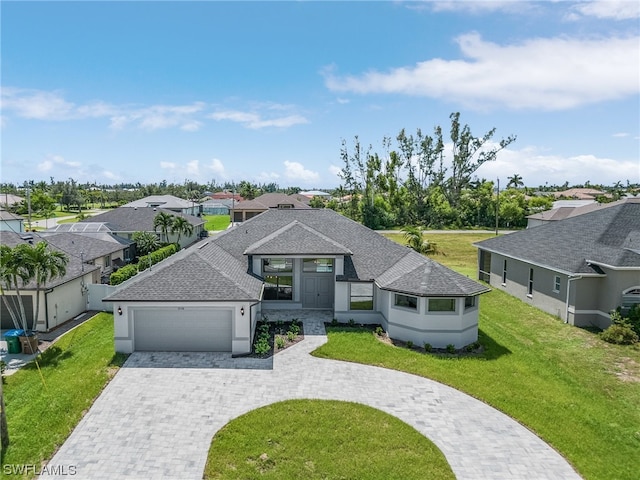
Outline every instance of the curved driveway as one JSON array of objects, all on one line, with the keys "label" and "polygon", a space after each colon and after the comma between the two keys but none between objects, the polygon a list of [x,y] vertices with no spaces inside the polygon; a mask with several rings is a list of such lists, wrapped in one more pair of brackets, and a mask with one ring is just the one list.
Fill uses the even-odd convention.
[{"label": "curved driveway", "polygon": [[133,353],[49,464],[49,470],[74,468],[77,479],[201,479],[211,441],[216,431],[237,416],[265,405],[292,398],[334,399],[363,403],[391,414],[411,425],[434,442],[443,452],[458,479],[575,479],[580,478],[560,455],[522,425],[476,399],[434,381],[404,373],[371,366],[314,358],[308,354],[326,341],[323,323],[304,320],[305,340],[266,360],[247,358],[231,359],[229,354],[197,353]]}]

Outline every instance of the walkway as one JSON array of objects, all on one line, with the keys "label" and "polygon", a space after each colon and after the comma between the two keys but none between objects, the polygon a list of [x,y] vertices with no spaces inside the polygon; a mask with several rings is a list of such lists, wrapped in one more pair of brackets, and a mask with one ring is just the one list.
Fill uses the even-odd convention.
[{"label": "walkway", "polygon": [[369,366],[312,357],[309,353],[327,341],[322,320],[303,319],[305,340],[268,359],[241,358],[233,359],[228,354],[210,353],[133,353],[49,464],[50,468],[75,468],[77,479],[201,479],[212,437],[223,426],[241,414],[272,403],[293,398],[333,399],[363,403],[392,414],[411,425],[433,441],[442,450],[458,479],[576,479],[580,478],[560,455],[519,423],[481,402],[453,389],[433,381],[405,373]]}]

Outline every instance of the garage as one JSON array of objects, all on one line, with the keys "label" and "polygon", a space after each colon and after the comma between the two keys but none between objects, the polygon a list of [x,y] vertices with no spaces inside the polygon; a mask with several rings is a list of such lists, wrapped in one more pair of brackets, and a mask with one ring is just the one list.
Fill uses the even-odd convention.
[{"label": "garage", "polygon": [[133,310],[134,351],[171,351],[194,352],[210,351],[217,352],[232,352],[232,310],[227,309],[185,308],[181,309],[169,308],[138,308]]}]

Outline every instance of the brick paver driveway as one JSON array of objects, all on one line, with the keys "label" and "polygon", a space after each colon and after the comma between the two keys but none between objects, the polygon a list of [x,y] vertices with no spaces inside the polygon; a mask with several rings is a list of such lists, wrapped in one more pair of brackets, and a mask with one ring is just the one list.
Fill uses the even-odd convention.
[{"label": "brick paver driveway", "polygon": [[308,353],[326,341],[322,322],[304,320],[305,340],[267,360],[243,358],[231,359],[228,354],[134,353],[110,383],[50,463],[51,467],[74,467],[77,479],[201,479],[210,443],[216,431],[234,418],[253,409],[286,399],[301,398],[332,399],[359,402],[392,414],[411,425],[433,441],[442,450],[458,479],[567,479],[580,478],[561,456],[523,426],[483,403],[444,385],[416,376],[386,369],[312,357]]}]

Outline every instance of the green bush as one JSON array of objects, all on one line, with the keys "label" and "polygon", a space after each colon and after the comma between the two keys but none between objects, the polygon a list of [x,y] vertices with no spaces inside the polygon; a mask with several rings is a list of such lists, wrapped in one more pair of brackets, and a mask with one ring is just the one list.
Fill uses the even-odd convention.
[{"label": "green bush", "polygon": [[256,343],[254,345],[254,350],[256,354],[261,355],[267,354],[270,350],[271,348],[267,339],[260,337]]},{"label": "green bush", "polygon": [[425,352],[432,352],[433,347],[432,346],[430,343],[425,343],[424,346]]},{"label": "green bush", "polygon": [[131,264],[120,268],[116,271],[111,274],[110,279],[110,285],[117,285],[127,280],[132,277],[138,273],[138,266],[135,264]]},{"label": "green bush", "polygon": [[448,344],[446,347],[446,352],[452,354],[456,352],[456,349],[454,344]]},{"label": "green bush", "polygon": [[604,341],[615,344],[627,345],[637,343],[639,340],[638,334],[627,324],[615,324],[615,323],[599,334]]},{"label": "green bush", "polygon": [[379,336],[383,336],[384,332],[384,331],[381,326],[377,326],[375,330],[376,335]]},{"label": "green bush", "polygon": [[279,336],[275,339],[276,348],[281,349],[285,347],[286,343],[285,339],[283,337]]},{"label": "green bush", "polygon": [[414,344],[413,343],[412,341],[408,341],[406,342],[406,346],[408,349],[412,349]]},{"label": "green bush", "polygon": [[297,335],[297,334],[290,330],[287,333],[287,338],[289,341],[293,341],[296,339]]}]

